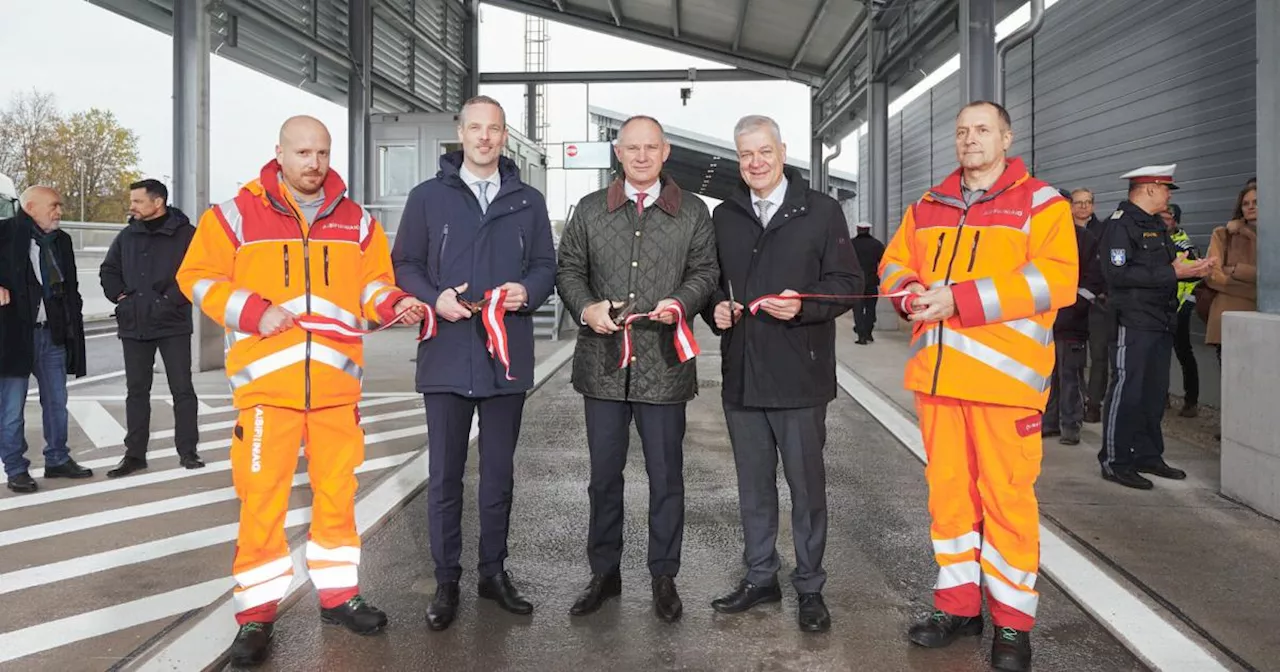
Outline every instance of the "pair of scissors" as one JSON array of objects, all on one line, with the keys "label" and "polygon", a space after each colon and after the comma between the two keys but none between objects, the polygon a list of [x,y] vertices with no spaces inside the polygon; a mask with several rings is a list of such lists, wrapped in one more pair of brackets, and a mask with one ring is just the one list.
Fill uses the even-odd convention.
[{"label": "pair of scissors", "polygon": [[618,306],[610,308],[610,314],[615,325],[620,326],[624,323],[628,316],[632,314],[634,305],[633,301],[627,301]]}]

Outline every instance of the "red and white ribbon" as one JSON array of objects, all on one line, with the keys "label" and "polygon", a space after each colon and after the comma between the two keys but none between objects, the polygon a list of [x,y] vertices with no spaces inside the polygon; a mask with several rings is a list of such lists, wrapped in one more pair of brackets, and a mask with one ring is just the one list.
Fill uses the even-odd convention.
[{"label": "red and white ribbon", "polygon": [[912,292],[901,290],[896,292],[864,295],[820,294],[795,294],[791,295],[771,294],[761,296],[750,302],[747,308],[752,315],[756,315],[764,302],[770,300],[814,299],[847,300],[878,298],[896,298],[908,296]]},{"label": "red and white ribbon", "polygon": [[[365,336],[385,330],[403,321],[410,311],[406,310],[398,314],[390,321],[374,329],[369,330],[354,328],[343,322],[329,317],[312,314],[305,314],[294,317],[294,323],[305,331],[323,335],[334,340],[349,343],[357,343]],[[429,339],[436,334],[436,318],[434,310],[429,306],[424,305],[425,313],[419,332],[418,341]]]},{"label": "red and white ribbon", "polygon": [[[677,327],[674,339],[674,345],[680,362],[685,362],[700,354],[700,348],[686,319],[683,308],[677,301],[659,312],[671,312],[677,316]],[[619,368],[628,368],[633,352],[633,345],[631,339],[631,323],[641,319],[652,319],[651,314],[631,314],[625,320],[623,326],[623,345]]]},{"label": "red and white ribbon", "polygon": [[504,365],[506,380],[511,381],[517,380],[510,374],[511,364],[509,349],[509,342],[504,320],[506,311],[504,304],[509,290],[499,288],[486,291],[485,296],[486,304],[482,313],[484,326],[487,334],[487,349],[491,357],[495,357]]}]

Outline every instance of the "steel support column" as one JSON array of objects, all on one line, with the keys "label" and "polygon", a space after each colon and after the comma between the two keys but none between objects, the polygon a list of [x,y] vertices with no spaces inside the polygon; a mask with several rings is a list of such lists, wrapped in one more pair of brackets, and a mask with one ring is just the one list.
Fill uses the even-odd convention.
[{"label": "steel support column", "polygon": [[479,94],[480,78],[479,49],[480,15],[480,0],[466,0],[468,11],[465,23],[465,44],[466,63],[468,70],[466,77],[467,84],[464,98],[470,98]]},{"label": "steel support column", "polygon": [[1277,91],[1280,86],[1280,6],[1273,0],[1258,0],[1256,12],[1257,40],[1256,91],[1257,167],[1259,206],[1259,221],[1257,260],[1258,310],[1265,313],[1280,314],[1280,112],[1280,95]]},{"label": "steel support column", "polygon": [[995,79],[997,67],[995,30],[996,24],[996,0],[959,0],[959,30],[961,66],[959,76],[961,105],[977,100],[996,100]]},{"label": "steel support column", "polygon": [[371,201],[371,172],[372,154],[369,112],[372,101],[372,0],[350,0],[348,7],[349,50],[354,60],[348,73],[348,132],[349,144],[348,183],[351,197],[358,202]]},{"label": "steel support column", "polygon": [[810,187],[815,190],[826,194],[826,179],[825,170],[827,167],[824,161],[824,144],[822,138],[815,136],[811,138],[810,157]]},{"label": "steel support column", "polygon": [[[174,4],[173,21],[173,129],[174,133],[173,152],[174,181],[172,202],[194,219],[209,207],[209,165],[210,17],[199,0],[177,0]],[[194,319],[195,330],[192,341],[192,365],[197,372],[221,368],[224,364],[221,329],[197,308]]]},{"label": "steel support column", "polygon": [[525,136],[532,142],[536,144],[541,143],[544,139],[539,137],[537,113],[538,85],[534,83],[530,83],[526,85],[526,121]]},{"label": "steel support column", "polygon": [[[868,199],[868,215],[873,227],[873,235],[883,242],[889,241],[888,184],[888,82],[883,80],[872,80],[867,86],[868,114],[868,169],[870,180],[870,189],[865,191]],[[868,41],[868,56],[871,72],[875,72],[879,51],[887,38],[887,31],[873,28]],[[864,180],[860,175],[860,184]]]}]

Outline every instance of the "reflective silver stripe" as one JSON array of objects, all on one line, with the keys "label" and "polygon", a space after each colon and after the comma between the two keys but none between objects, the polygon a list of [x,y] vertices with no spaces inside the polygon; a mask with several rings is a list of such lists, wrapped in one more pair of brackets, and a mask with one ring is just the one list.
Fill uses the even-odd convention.
[{"label": "reflective silver stripe", "polygon": [[242,586],[247,587],[252,586],[291,572],[294,563],[289,555],[266,563],[249,570],[234,574],[235,580]]},{"label": "reflective silver stripe", "polygon": [[1109,474],[1113,473],[1112,466],[1116,459],[1116,438],[1115,434],[1119,407],[1118,399],[1124,399],[1125,390],[1127,362],[1127,331],[1125,326],[1119,325],[1117,329],[1117,348],[1114,360],[1114,387],[1108,396],[1107,401],[1110,405],[1107,421],[1104,425],[1105,430],[1103,438],[1108,460],[1104,466]]},{"label": "reflective silver stripe", "polygon": [[1096,300],[1096,295],[1088,289],[1082,287],[1078,287],[1077,294],[1082,297],[1091,302]]},{"label": "reflective silver stripe", "polygon": [[224,316],[224,324],[228,327],[234,329],[239,329],[242,312],[246,305],[248,300],[253,296],[252,292],[242,289],[238,289],[233,291],[227,301]]},{"label": "reflective silver stripe", "polygon": [[374,298],[378,292],[391,287],[386,283],[376,280],[369,283],[363,290],[361,296],[361,303],[362,305],[366,304]]},{"label": "reflective silver stripe", "polygon": [[355,361],[338,351],[322,344],[313,342],[311,356],[312,361],[325,364],[342,371],[358,380],[362,378],[363,370]]},{"label": "reflective silver stripe", "polygon": [[342,546],[331,549],[327,549],[313,541],[308,541],[305,548],[306,558],[310,560],[337,562],[344,562],[356,565],[360,564],[361,548],[352,546]]},{"label": "reflective silver stripe", "polygon": [[1028,215],[1024,222],[1024,223],[1020,230],[1025,234],[1030,234],[1031,229],[1032,219],[1030,215]]},{"label": "reflective silver stripe", "polygon": [[328,590],[353,587],[357,586],[358,572],[356,565],[339,565],[328,567],[307,570],[313,585],[317,590]]},{"label": "reflective silver stripe", "polygon": [[1008,563],[988,539],[984,544],[980,559],[992,566],[1011,583],[1029,589],[1034,589],[1037,577],[1035,572],[1021,570],[1014,567]]},{"label": "reflective silver stripe", "polygon": [[1047,312],[1051,309],[1051,299],[1049,283],[1040,270],[1033,263],[1027,263],[1020,271],[1028,285],[1034,302],[1034,310],[1036,314]]},{"label": "reflective silver stripe", "polygon": [[289,347],[261,358],[248,364],[229,378],[233,391],[253,381],[294,364],[303,362],[306,357],[306,342]]},{"label": "reflective silver stripe", "polygon": [[359,240],[362,245],[369,235],[372,224],[372,217],[368,211],[361,206],[361,219],[359,225]]},{"label": "reflective silver stripe", "polygon": [[208,279],[200,279],[195,282],[193,286],[193,292],[194,304],[203,309],[203,304],[205,297],[210,289],[216,284],[214,280]]},{"label": "reflective silver stripe", "polygon": [[1003,324],[1036,341],[1043,346],[1047,346],[1053,342],[1053,333],[1051,328],[1042,325],[1030,319],[1025,318],[1004,322]]},{"label": "reflective silver stripe", "polygon": [[957,537],[948,539],[933,539],[932,542],[935,554],[944,555],[958,554],[964,552],[978,549],[982,543],[982,538],[978,532],[973,531]]},{"label": "reflective silver stripe", "polygon": [[235,238],[235,242],[242,245],[244,241],[243,228],[243,220],[237,204],[235,200],[231,199],[222,203],[217,206],[228,226],[231,230]]},{"label": "reflective silver stripe", "polygon": [[981,567],[977,561],[968,561],[949,565],[939,565],[939,573],[934,588],[936,590],[943,590],[969,584],[979,584],[981,577]]},{"label": "reflective silver stripe", "polygon": [[974,283],[984,314],[984,323],[1000,322],[1002,318],[1002,308],[999,295],[993,279],[989,278],[979,278]]},{"label": "reflective silver stripe", "polygon": [[1049,389],[1050,379],[1004,354],[963,334],[953,331],[946,331],[942,344],[981,362],[1027,385],[1041,394]]},{"label": "reflective silver stripe", "polygon": [[[312,294],[310,312],[313,314],[331,318],[339,321],[354,329],[363,329],[365,325],[357,316],[325,298]],[[280,307],[296,315],[307,313],[306,296],[302,295],[281,303]]]},{"label": "reflective silver stripe", "polygon": [[1061,195],[1056,188],[1049,186],[1043,186],[1035,192],[1033,196],[1032,205],[1033,209],[1038,208],[1052,200],[1055,196],[1061,198]]},{"label": "reflective silver stripe", "polygon": [[885,277],[907,270],[902,265],[895,263],[887,263],[885,267],[883,274]]},{"label": "reflective silver stripe", "polygon": [[1009,607],[1029,616],[1034,617],[1036,613],[1038,602],[1038,596],[1035,592],[1020,590],[1010,585],[1000,578],[985,572],[987,579],[984,583],[993,598],[1005,606]]},{"label": "reflective silver stripe", "polygon": [[237,612],[242,612],[261,605],[284,599],[293,578],[292,574],[275,578],[242,591],[236,591],[233,595],[233,604]]}]

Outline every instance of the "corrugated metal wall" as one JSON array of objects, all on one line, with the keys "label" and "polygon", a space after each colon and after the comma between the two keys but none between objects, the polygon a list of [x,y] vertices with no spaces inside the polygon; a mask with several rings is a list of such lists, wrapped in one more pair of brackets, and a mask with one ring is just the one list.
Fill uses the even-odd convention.
[{"label": "corrugated metal wall", "polygon": [[[1143,165],[1177,163],[1178,190],[1174,199],[1184,210],[1184,224],[1204,250],[1211,229],[1229,219],[1237,192],[1255,171],[1255,6],[1253,0],[1150,0],[1137,4],[1127,0],[1063,0],[1048,10],[1044,26],[1035,38],[1011,52],[1006,64],[1006,102],[1014,123],[1015,140],[1010,154],[1021,156],[1035,175],[1060,188],[1093,188],[1098,216],[1108,216],[1125,196],[1121,174]],[[954,120],[959,104],[957,75],[953,75],[889,120],[889,231],[895,231],[906,206],[955,169]],[[865,136],[859,139],[860,174],[867,175]],[[932,146],[931,156],[920,150]],[[866,197],[859,208],[866,213]],[[871,180],[859,180],[866,189]]]}]

